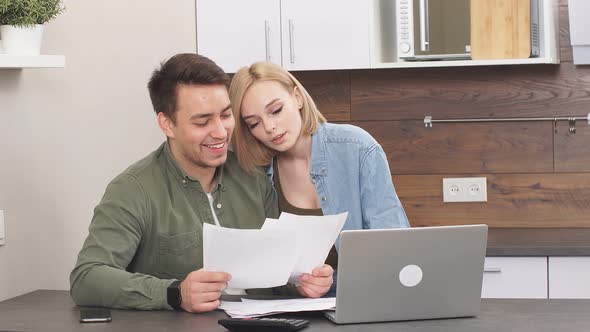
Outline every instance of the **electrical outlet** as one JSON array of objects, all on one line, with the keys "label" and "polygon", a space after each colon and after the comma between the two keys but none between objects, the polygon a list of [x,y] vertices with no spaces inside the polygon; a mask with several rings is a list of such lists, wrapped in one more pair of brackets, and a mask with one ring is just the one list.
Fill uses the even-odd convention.
[{"label": "electrical outlet", "polygon": [[443,178],[443,202],[487,202],[487,186],[486,177],[472,177],[470,178]]}]

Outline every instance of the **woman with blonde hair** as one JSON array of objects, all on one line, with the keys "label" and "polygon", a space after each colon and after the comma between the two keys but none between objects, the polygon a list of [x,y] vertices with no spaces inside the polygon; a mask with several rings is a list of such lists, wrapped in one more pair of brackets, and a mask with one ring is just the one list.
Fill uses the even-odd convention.
[{"label": "woman with blonde hair", "polygon": [[[386,156],[382,148],[371,135],[362,129],[353,125],[327,123],[309,94],[295,77],[279,66],[268,62],[260,62],[239,70],[233,77],[229,92],[234,115],[237,120],[232,144],[242,168],[251,173],[255,172],[258,166],[268,166],[268,174],[278,193],[280,211],[303,215],[328,215],[348,211],[348,218],[344,226],[344,230],[357,229],[408,227],[409,222],[394,188]],[[334,247],[325,262],[336,270],[337,264],[337,254]]]}]

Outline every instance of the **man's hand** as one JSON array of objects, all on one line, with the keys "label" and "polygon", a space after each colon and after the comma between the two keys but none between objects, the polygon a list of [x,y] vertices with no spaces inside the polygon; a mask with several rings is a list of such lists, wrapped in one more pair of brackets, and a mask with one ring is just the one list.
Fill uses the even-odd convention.
[{"label": "man's hand", "polygon": [[211,311],[217,308],[220,304],[219,298],[222,290],[227,289],[227,283],[231,278],[230,274],[223,272],[211,272],[200,269],[191,273],[180,283],[182,301],[181,308],[186,311],[194,313]]},{"label": "man's hand", "polygon": [[302,274],[299,280],[301,285],[297,287],[298,293],[302,296],[310,298],[318,298],[322,296],[328,292],[333,282],[333,273],[334,271],[332,267],[326,264],[323,265],[323,266],[315,268],[312,272],[312,274],[308,274],[306,273]]}]

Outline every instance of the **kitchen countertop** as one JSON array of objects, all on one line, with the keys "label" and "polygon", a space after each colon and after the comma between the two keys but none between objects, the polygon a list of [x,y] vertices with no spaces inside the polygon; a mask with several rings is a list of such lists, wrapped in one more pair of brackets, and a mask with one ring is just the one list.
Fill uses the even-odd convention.
[{"label": "kitchen countertop", "polygon": [[490,228],[488,231],[488,239],[487,256],[590,256],[590,228]]}]

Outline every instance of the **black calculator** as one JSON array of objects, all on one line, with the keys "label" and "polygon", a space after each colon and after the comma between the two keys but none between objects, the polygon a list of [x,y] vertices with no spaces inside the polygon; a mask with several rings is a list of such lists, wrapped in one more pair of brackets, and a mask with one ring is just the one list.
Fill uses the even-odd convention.
[{"label": "black calculator", "polygon": [[296,331],[308,326],[309,322],[308,320],[300,319],[278,318],[230,318],[228,319],[221,319],[217,322],[227,329],[234,332],[252,332],[257,331],[261,332],[270,331]]}]

